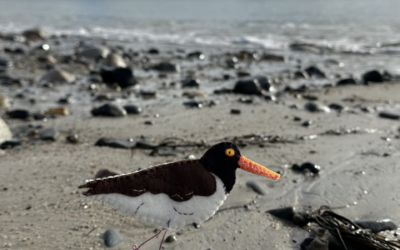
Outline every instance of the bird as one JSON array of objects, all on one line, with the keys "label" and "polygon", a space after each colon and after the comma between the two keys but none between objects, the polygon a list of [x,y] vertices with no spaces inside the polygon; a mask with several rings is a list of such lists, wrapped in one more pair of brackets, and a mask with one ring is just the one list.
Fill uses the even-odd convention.
[{"label": "bird", "polygon": [[225,200],[235,184],[236,178],[236,170],[240,169],[275,180],[279,179],[281,175],[241,155],[238,146],[231,142],[221,142],[209,148],[200,159],[184,160],[155,166],[131,173],[89,180],[77,188],[88,188],[83,194],[109,203],[124,213],[136,219],[157,224],[163,227],[156,234],[139,245],[133,244],[133,250],[138,250],[146,243],[164,231],[159,250],[161,248],[167,231],[174,230],[182,226],[194,223],[198,224],[212,217]]}]

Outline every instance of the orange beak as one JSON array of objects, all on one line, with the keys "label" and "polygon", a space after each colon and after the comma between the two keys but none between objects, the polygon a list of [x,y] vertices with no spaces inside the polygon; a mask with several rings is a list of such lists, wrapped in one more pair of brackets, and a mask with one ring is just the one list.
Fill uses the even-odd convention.
[{"label": "orange beak", "polygon": [[280,178],[280,174],[274,172],[261,165],[254,162],[250,160],[243,156],[241,156],[239,161],[238,162],[239,166],[244,170],[252,173],[257,175],[261,175],[271,179],[276,180]]}]

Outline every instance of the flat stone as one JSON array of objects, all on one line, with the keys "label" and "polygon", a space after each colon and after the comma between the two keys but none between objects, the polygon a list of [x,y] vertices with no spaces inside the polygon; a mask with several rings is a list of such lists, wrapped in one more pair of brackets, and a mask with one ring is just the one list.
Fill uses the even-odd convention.
[{"label": "flat stone", "polygon": [[136,143],[131,141],[127,141],[121,140],[115,138],[107,137],[102,137],[104,138],[100,138],[95,144],[95,146],[99,146],[101,147],[105,146],[115,148],[120,148],[129,149],[136,145]]},{"label": "flat stone", "polygon": [[52,69],[43,76],[40,81],[42,82],[57,83],[72,83],[76,80],[75,76],[71,74],[64,70],[58,69]]},{"label": "flat stone", "polygon": [[55,141],[59,135],[59,132],[54,128],[49,128],[42,130],[40,134],[40,138],[41,140],[50,141]]},{"label": "flat stone", "polygon": [[98,116],[117,117],[121,117],[126,116],[127,112],[123,108],[118,105],[111,103],[107,103],[97,108],[92,109],[92,111],[91,112],[93,116]]},{"label": "flat stone", "polygon": [[400,119],[400,114],[393,113],[388,111],[383,111],[379,113],[379,117],[389,119],[396,120]]},{"label": "flat stone", "polygon": [[115,246],[122,242],[124,239],[123,237],[117,230],[113,229],[107,229],[103,235],[104,242],[105,246],[110,248]]},{"label": "flat stone", "polygon": [[268,194],[268,193],[264,185],[263,185],[257,181],[256,181],[251,180],[246,182],[246,186],[249,187],[255,192],[261,195],[265,195]]}]

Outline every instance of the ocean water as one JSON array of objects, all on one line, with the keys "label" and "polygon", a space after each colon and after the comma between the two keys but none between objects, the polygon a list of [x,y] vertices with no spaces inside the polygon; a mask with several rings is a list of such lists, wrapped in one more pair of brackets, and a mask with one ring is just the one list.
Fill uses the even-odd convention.
[{"label": "ocean water", "polygon": [[392,51],[396,51],[400,47],[395,44],[400,42],[400,0],[233,0],[94,0],[0,0],[0,32],[18,32],[31,27],[41,27],[52,34],[63,34],[101,37],[119,40],[181,44],[222,45],[259,47],[271,49],[284,49],[294,42],[308,43],[325,46],[342,51],[352,52],[379,51],[382,45]]}]

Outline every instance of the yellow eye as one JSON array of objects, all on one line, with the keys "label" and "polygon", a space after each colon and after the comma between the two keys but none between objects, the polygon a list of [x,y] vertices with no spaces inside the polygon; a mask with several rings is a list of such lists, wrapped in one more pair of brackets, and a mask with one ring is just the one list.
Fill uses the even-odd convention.
[{"label": "yellow eye", "polygon": [[227,149],[225,152],[226,155],[231,157],[232,156],[236,153],[235,152],[234,150],[230,148],[231,149]]}]

